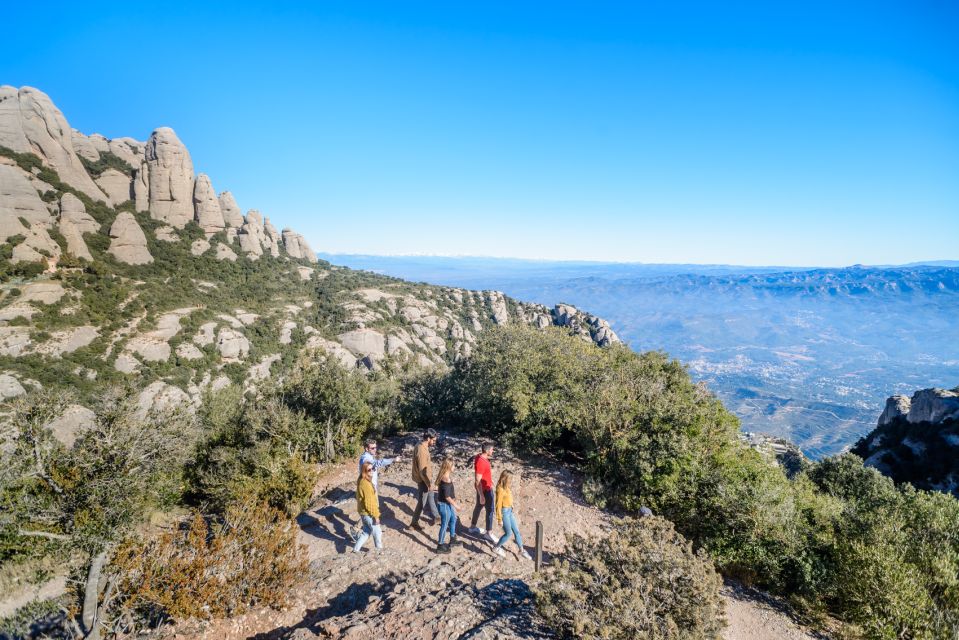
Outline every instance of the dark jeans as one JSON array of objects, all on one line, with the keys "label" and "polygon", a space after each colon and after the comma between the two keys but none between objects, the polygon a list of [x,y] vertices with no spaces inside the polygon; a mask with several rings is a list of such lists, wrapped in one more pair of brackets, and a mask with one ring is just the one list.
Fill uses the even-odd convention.
[{"label": "dark jeans", "polygon": [[483,491],[485,501],[485,505],[480,504],[479,494],[478,492],[471,520],[471,527],[476,527],[479,516],[484,508],[486,512],[485,522],[487,531],[492,531],[493,526],[494,508],[494,495],[492,489]]},{"label": "dark jeans", "polygon": [[424,503],[428,504],[430,512],[435,520],[439,520],[440,516],[436,503],[436,491],[429,491],[425,483],[419,481],[418,486],[417,503],[412,518],[412,525],[417,525],[424,508]]}]

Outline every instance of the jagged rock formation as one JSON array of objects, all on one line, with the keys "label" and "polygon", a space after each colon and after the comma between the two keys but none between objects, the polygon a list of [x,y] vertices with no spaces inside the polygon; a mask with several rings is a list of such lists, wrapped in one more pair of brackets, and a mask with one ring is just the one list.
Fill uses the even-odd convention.
[{"label": "jagged rock formation", "polygon": [[[471,354],[481,332],[500,324],[519,323],[543,328],[555,326],[603,346],[619,341],[605,321],[564,304],[554,308],[518,302],[497,291],[483,292],[410,283],[319,262],[304,236],[287,227],[281,232],[255,208],[244,216],[230,191],[217,194],[207,174],[194,175],[192,157],[171,128],[157,128],[145,143],[129,138],[108,139],[71,130],[62,116],[39,91],[4,88],[0,98],[0,163],[0,240],[8,245],[0,259],[0,296],[0,357],[9,358],[0,379],[0,394],[28,393],[30,371],[57,363],[64,387],[82,388],[92,401],[98,380],[111,385],[121,373],[143,388],[142,411],[162,406],[196,406],[203,393],[233,384],[250,391],[270,376],[281,376],[302,359],[328,358],[344,367],[365,372],[383,367],[443,367]],[[84,270],[62,253],[96,264]],[[62,429],[68,441],[74,429],[68,425]]]},{"label": "jagged rock formation", "polygon": [[49,97],[39,90],[29,87],[19,88],[5,85],[0,87],[0,145],[20,153],[34,153],[58,173],[62,180],[96,200],[109,200],[94,182],[84,168],[74,148],[72,131],[63,115],[53,104]]},{"label": "jagged rock formation", "polygon": [[218,200],[223,218],[225,224],[231,227],[237,228],[241,227],[244,223],[242,212],[230,191],[224,191],[218,195]]},{"label": "jagged rock formation", "polygon": [[874,430],[856,443],[851,451],[864,458],[865,464],[875,467],[898,482],[909,482],[920,488],[947,491],[959,495],[959,386],[951,390],[936,388],[919,390],[910,397],[899,395],[889,398]]},{"label": "jagged rock formation", "polygon": [[145,147],[145,160],[147,175],[149,209],[151,217],[168,224],[175,228],[182,228],[194,218],[193,194],[194,190],[194,177],[192,160],[189,153],[171,128],[161,126],[152,133]]},{"label": "jagged rock formation", "polygon": [[133,215],[127,212],[122,212],[117,217],[110,229],[111,242],[109,252],[118,260],[127,264],[136,265],[151,263],[153,258],[148,249],[146,237]]},{"label": "jagged rock formation", "polygon": [[195,211],[195,220],[208,236],[224,229],[225,225],[219,202],[210,180],[206,174],[201,173],[197,176],[194,190],[193,199]]}]

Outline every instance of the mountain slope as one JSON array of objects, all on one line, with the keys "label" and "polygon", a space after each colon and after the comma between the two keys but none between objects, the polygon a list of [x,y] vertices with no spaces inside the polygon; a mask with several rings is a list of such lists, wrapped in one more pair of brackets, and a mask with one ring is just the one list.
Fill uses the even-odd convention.
[{"label": "mountain slope", "polygon": [[602,346],[619,340],[605,321],[567,306],[524,304],[494,291],[478,292],[412,283],[319,262],[304,237],[289,228],[279,231],[256,209],[243,214],[229,190],[216,193],[208,176],[194,173],[193,158],[171,128],[157,128],[144,143],[132,138],[113,139],[76,132],[46,95],[34,88],[0,88],[0,391],[6,399],[38,387],[71,388],[84,400],[110,384],[131,383],[146,388],[141,398],[144,408],[160,404],[197,404],[203,391],[233,384],[250,388],[287,370],[303,352],[325,353],[348,367],[438,367],[469,354],[478,333],[495,324],[520,322],[542,327],[560,325]]}]

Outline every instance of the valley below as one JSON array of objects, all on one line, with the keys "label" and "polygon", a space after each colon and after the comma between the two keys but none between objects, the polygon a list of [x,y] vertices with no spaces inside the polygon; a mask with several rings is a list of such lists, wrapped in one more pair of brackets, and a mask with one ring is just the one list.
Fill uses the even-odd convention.
[{"label": "valley below", "polygon": [[319,254],[333,263],[417,281],[479,289],[496,289],[515,297],[537,302],[562,302],[588,309],[609,320],[620,337],[635,350],[662,350],[686,364],[694,378],[705,382],[740,419],[745,431],[762,432],[794,441],[809,457],[818,458],[846,450],[874,427],[888,395],[925,387],[953,388],[959,379],[959,330],[954,321],[959,308],[959,269],[947,264],[831,269],[759,268],[699,265],[660,265],[547,262],[483,258],[395,257]]}]

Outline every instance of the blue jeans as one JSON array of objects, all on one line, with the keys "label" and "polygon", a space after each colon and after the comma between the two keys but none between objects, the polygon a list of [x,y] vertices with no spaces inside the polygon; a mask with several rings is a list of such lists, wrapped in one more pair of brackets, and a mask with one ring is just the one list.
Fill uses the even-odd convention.
[{"label": "blue jeans", "polygon": [[374,524],[372,516],[366,515],[361,516],[362,526],[362,530],[358,536],[353,550],[359,552],[367,540],[372,535],[374,542],[375,549],[382,549],[382,532],[379,524]]},{"label": "blue jeans", "polygon": [[513,511],[512,507],[504,507],[502,510],[502,516],[504,533],[497,543],[495,548],[500,548],[509,541],[510,537],[515,537],[516,543],[520,549],[523,549],[523,541]]},{"label": "blue jeans", "polygon": [[441,522],[438,539],[440,545],[444,544],[445,537],[448,529],[452,539],[456,536],[457,517],[454,508],[448,503],[444,502],[440,502],[438,506],[440,512]]}]

